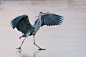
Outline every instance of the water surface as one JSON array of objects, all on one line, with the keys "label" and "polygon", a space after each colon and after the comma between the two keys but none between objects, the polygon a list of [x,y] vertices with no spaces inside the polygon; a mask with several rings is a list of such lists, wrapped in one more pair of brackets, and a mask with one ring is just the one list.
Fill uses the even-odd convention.
[{"label": "water surface", "polygon": [[[77,0],[51,0],[49,1],[1,1],[0,4],[0,57],[86,57],[86,1],[84,0],[79,1]],[[20,39],[18,38],[22,35],[20,31],[19,33],[16,29],[14,30],[11,28],[10,21],[16,17],[23,14],[27,14],[29,17],[29,21],[30,19],[31,24],[34,24],[34,21],[38,18],[34,16],[36,16],[40,13],[38,12],[49,12],[54,13],[60,15],[64,17],[63,23],[59,26],[60,25],[56,26],[48,27],[47,26],[41,27],[37,34],[36,35],[36,43],[41,47],[47,49],[43,51],[38,51],[36,46],[34,46],[33,41],[33,37],[31,36],[27,38],[22,47],[22,52],[18,52],[18,50],[14,49],[18,47],[19,47],[21,43],[24,38]]]}]

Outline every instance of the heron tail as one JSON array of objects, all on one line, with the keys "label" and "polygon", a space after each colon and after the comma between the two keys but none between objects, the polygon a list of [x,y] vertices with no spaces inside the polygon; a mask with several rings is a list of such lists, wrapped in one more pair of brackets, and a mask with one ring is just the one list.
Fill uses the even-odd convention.
[{"label": "heron tail", "polygon": [[20,37],[18,38],[21,39],[22,37],[26,37],[27,36],[23,35]]}]

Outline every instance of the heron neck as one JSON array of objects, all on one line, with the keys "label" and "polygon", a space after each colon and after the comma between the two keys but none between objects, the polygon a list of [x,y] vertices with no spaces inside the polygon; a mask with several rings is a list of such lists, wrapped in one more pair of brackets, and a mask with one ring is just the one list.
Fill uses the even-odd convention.
[{"label": "heron neck", "polygon": [[43,16],[39,16],[39,25],[41,28],[41,17]]},{"label": "heron neck", "polygon": [[36,34],[39,29],[41,26],[41,16],[38,17],[39,20],[37,26],[35,26],[35,32],[34,30],[33,34]]}]

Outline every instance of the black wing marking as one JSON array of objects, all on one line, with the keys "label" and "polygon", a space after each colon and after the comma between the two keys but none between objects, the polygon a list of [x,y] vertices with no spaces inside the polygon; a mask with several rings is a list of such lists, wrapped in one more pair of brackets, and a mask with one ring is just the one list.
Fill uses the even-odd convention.
[{"label": "black wing marking", "polygon": [[39,19],[37,19],[34,24],[34,26],[39,25]]}]

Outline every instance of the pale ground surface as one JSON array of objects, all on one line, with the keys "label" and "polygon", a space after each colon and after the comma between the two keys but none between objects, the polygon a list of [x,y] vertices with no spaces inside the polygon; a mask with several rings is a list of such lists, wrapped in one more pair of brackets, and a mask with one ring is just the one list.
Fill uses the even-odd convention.
[{"label": "pale ground surface", "polygon": [[[64,1],[65,0],[60,1],[62,0],[55,1],[57,0],[53,0],[49,1],[0,1],[0,57],[86,57],[86,0],[66,0]],[[15,29],[15,30],[12,29],[10,25],[10,21],[16,17],[23,14],[27,14],[28,15],[30,19],[29,19],[32,24],[34,24],[34,21],[38,18],[34,16],[37,16],[39,12],[42,12],[40,11],[44,12],[48,12],[55,13],[64,17],[64,18],[63,22],[64,21],[60,26],[50,27],[45,26],[41,28],[40,29],[36,35],[36,42],[40,47],[45,48],[47,49],[43,51],[38,51],[36,46],[33,45],[33,37],[31,36],[27,38],[22,47],[22,51],[20,54],[15,48],[19,47],[21,43],[24,38],[20,39],[18,39],[22,34]]]}]

